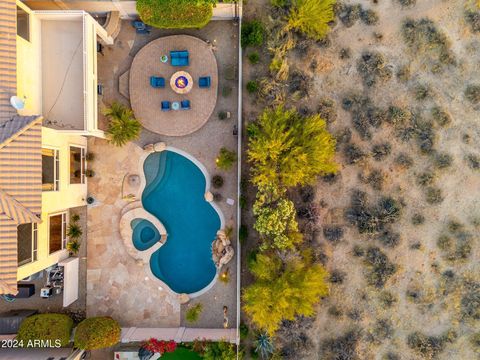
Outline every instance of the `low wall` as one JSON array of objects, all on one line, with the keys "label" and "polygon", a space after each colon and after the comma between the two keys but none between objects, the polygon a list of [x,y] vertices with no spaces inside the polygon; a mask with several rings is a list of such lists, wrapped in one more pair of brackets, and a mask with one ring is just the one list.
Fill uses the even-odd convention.
[{"label": "low wall", "polygon": [[212,341],[227,341],[233,343],[237,343],[236,329],[225,329],[203,328],[188,328],[184,327],[172,328],[140,328],[132,327],[128,328],[122,328],[121,335],[121,343],[140,342],[153,338],[166,341],[173,340],[178,343],[181,342],[191,342],[197,339],[204,339]]},{"label": "low wall", "polygon": [[[136,10],[136,1],[89,1],[73,0],[55,1],[27,0],[25,2],[27,6],[34,10],[84,10],[90,13],[95,13],[100,15],[104,15],[111,11],[119,11],[121,19],[129,19],[137,18],[138,14]],[[214,9],[212,20],[228,20],[237,17],[236,4],[232,3],[218,3]]]}]

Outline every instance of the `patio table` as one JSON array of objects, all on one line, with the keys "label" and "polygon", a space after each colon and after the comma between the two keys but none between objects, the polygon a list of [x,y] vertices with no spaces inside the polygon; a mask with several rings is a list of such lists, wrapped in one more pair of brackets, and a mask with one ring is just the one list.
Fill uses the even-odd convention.
[{"label": "patio table", "polygon": [[177,101],[173,102],[172,103],[172,109],[175,110],[179,110],[180,108],[180,103]]}]

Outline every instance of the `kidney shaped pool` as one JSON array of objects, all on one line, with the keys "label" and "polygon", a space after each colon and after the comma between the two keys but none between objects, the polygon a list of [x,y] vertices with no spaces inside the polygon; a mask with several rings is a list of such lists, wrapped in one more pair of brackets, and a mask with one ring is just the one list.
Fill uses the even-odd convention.
[{"label": "kidney shaped pool", "polygon": [[[144,163],[144,169],[146,180],[146,185],[142,195],[142,202],[145,209],[159,219],[165,227],[167,234],[167,241],[151,256],[150,265],[153,274],[165,283],[175,292],[191,294],[201,290],[211,283],[216,274],[216,268],[212,260],[211,245],[221,225],[220,216],[211,204],[205,200],[206,180],[204,174],[196,164],[186,157],[174,151],[168,150],[162,152],[149,155]],[[148,240],[155,235],[148,231],[149,222],[139,222],[134,228],[134,244],[138,250],[144,250],[145,244],[152,245]],[[138,225],[146,241],[139,241],[143,237],[135,238],[135,229]]]}]

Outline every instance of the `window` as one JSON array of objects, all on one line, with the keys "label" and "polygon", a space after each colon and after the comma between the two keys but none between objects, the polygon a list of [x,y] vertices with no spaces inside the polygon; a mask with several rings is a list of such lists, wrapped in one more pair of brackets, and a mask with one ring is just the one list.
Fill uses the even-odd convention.
[{"label": "window", "polygon": [[38,245],[37,230],[37,223],[28,223],[26,224],[22,224],[17,227],[17,255],[18,265],[20,266],[37,260],[37,249]]},{"label": "window", "polygon": [[42,191],[59,191],[59,154],[58,150],[43,148],[42,151]]},{"label": "window", "polygon": [[67,230],[67,213],[60,213],[62,214],[51,215],[49,218],[49,255],[60,250],[65,249],[67,240],[66,232]]},{"label": "window", "polygon": [[30,41],[29,24],[29,14],[21,8],[17,6],[17,35],[21,37],[27,41]]},{"label": "window", "polygon": [[70,146],[70,184],[85,184],[85,172],[86,168],[85,157],[85,148]]}]

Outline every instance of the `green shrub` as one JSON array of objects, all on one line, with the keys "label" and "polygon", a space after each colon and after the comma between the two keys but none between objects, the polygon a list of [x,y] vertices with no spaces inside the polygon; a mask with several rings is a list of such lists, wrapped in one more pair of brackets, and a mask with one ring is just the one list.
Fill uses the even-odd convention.
[{"label": "green shrub", "polygon": [[416,4],[416,0],[397,0],[397,2],[401,5],[405,7],[410,6],[414,6]]},{"label": "green shrub", "polygon": [[432,205],[441,203],[444,199],[442,195],[442,193],[440,189],[435,187],[428,187],[426,190],[426,199],[427,203]]},{"label": "green shrub", "polygon": [[404,153],[400,153],[395,159],[395,163],[401,167],[408,169],[409,168],[412,166],[413,166],[413,159],[408,155]]},{"label": "green shrub", "polygon": [[360,19],[367,25],[374,25],[378,23],[379,19],[379,18],[378,14],[374,11],[370,9],[365,9],[367,10],[362,9],[360,12]]},{"label": "green shrub", "polygon": [[242,322],[239,327],[239,331],[241,340],[245,340],[247,337],[249,333],[249,326]]},{"label": "green shrub", "polygon": [[223,120],[227,119],[228,115],[226,111],[220,111],[218,114],[218,116],[219,120]]},{"label": "green shrub", "polygon": [[223,146],[220,150],[219,154],[215,161],[218,168],[224,170],[228,170],[232,168],[237,159],[236,151],[232,151],[224,147]]},{"label": "green shrub", "polygon": [[259,85],[258,81],[254,80],[249,80],[246,85],[246,90],[247,88],[248,93],[252,94],[257,93],[259,89]]},{"label": "green shrub", "polygon": [[366,158],[367,154],[357,145],[352,143],[345,145],[344,152],[344,154],[346,161],[347,164],[353,164],[357,163]]},{"label": "green shrub", "polygon": [[202,28],[209,22],[213,14],[213,7],[216,1],[210,0],[198,0],[194,1],[188,0],[137,0],[136,5],[137,10],[142,21],[147,24],[159,28],[165,28],[169,29],[180,28]]},{"label": "green shrub", "polygon": [[433,182],[435,178],[435,173],[434,173],[430,171],[426,171],[417,175],[417,184],[421,186],[425,186],[433,184]]},{"label": "green shrub", "polygon": [[415,87],[414,92],[415,90],[415,99],[418,101],[423,101],[431,97],[431,91],[428,85],[423,84],[419,84]]},{"label": "green shrub", "polygon": [[223,86],[222,89],[222,96],[225,97],[225,98],[230,96],[231,95],[233,90],[231,86]]},{"label": "green shrub", "polygon": [[117,321],[110,317],[92,317],[84,320],[78,325],[75,332],[74,341],[75,347],[86,350],[90,350],[106,348],[110,347],[116,344],[120,341],[120,337],[121,329]]},{"label": "green shrub", "polygon": [[106,132],[108,141],[114,145],[119,147],[124,145],[128,142],[136,139],[139,137],[141,129],[141,125],[139,121],[134,118],[133,111],[122,104],[118,102],[113,102],[110,107],[104,110],[104,115],[110,120]]},{"label": "green shrub", "polygon": [[467,10],[464,15],[465,19],[465,20],[470,27],[471,31],[475,33],[476,33],[480,32],[480,12],[478,11]]},{"label": "green shrub", "polygon": [[362,10],[362,8],[360,4],[349,5],[341,3],[337,3],[335,11],[337,13],[340,20],[346,27],[350,27],[354,25],[356,21],[360,18],[360,14]]},{"label": "green shrub", "polygon": [[205,348],[205,351],[202,358],[205,360],[237,360],[236,351],[236,345],[227,342],[222,341],[218,342],[208,342]]},{"label": "green shrub", "polygon": [[438,336],[429,336],[417,331],[408,335],[407,340],[407,345],[412,349],[427,359],[434,359],[443,351],[445,347],[447,342],[451,342],[447,334]]},{"label": "green shrub", "polygon": [[367,275],[367,281],[369,285],[372,285],[378,288],[382,288],[391,276],[397,271],[397,267],[395,264],[391,263],[387,256],[377,247],[368,247],[365,257],[365,261],[369,268],[369,271]]},{"label": "green shrub", "polygon": [[265,30],[263,24],[258,20],[253,20],[251,21],[243,22],[242,26],[241,37],[241,44],[243,48],[250,46],[260,46],[264,43]]},{"label": "green shrub", "polygon": [[477,155],[473,154],[469,154],[466,156],[466,160],[468,165],[471,169],[476,170],[480,169],[480,157]]},{"label": "green shrub", "polygon": [[257,64],[259,62],[260,58],[259,54],[256,52],[251,52],[248,56],[248,60],[249,60],[251,64]]},{"label": "green shrub", "polygon": [[212,181],[212,186],[217,189],[222,187],[224,183],[224,178],[220,175],[214,175],[212,178],[211,183]]},{"label": "green shrub", "polygon": [[410,79],[411,75],[411,71],[409,65],[403,65],[398,68],[396,75],[399,81],[406,82]]},{"label": "green shrub", "polygon": [[333,21],[335,17],[334,10],[334,6],[337,0],[293,0],[292,6],[290,10],[290,14],[288,20],[288,28],[304,34],[308,37],[315,40],[323,40],[330,30],[329,23]]},{"label": "green shrub", "polygon": [[357,353],[357,347],[361,337],[360,331],[356,329],[348,331],[340,336],[333,338],[328,338],[321,343],[321,355],[319,358],[323,360],[354,360],[358,359]]},{"label": "green shrub", "polygon": [[318,105],[317,111],[321,118],[325,120],[328,124],[333,123],[337,118],[337,113],[335,105],[335,103],[332,99],[326,98],[321,98]]},{"label": "green shrub", "polygon": [[471,84],[467,86],[464,93],[467,100],[474,104],[476,104],[480,102],[480,85],[475,84]]},{"label": "green shrub", "polygon": [[323,234],[325,238],[325,239],[334,244],[338,243],[342,239],[344,235],[344,231],[342,227],[341,226],[333,225],[328,225],[323,227]]},{"label": "green shrub", "polygon": [[383,143],[379,144],[375,144],[372,149],[373,157],[376,161],[380,161],[387,157],[391,152],[392,147],[390,143]]},{"label": "green shrub", "polygon": [[437,29],[436,25],[432,20],[426,18],[415,20],[407,19],[403,22],[402,29],[402,35],[407,46],[416,54],[426,54],[430,62],[432,72],[438,72],[442,65],[453,65],[455,61],[450,49],[450,45],[444,33]]},{"label": "green shrub", "polygon": [[431,113],[432,117],[438,124],[439,125],[443,127],[449,125],[451,122],[451,117],[446,111],[441,108],[437,106],[436,106],[431,109]]},{"label": "green shrub", "polygon": [[241,225],[239,229],[239,239],[240,243],[244,243],[248,236],[248,227],[245,225]]},{"label": "green shrub", "polygon": [[386,66],[386,62],[384,57],[381,53],[368,51],[363,53],[359,60],[357,62],[357,70],[362,78],[364,85],[369,87],[381,82],[384,82],[390,80],[392,76],[392,70]]},{"label": "green shrub", "polygon": [[341,48],[339,54],[339,58],[343,60],[350,59],[351,57],[351,49],[349,48]]},{"label": "green shrub", "polygon": [[411,219],[412,224],[416,226],[423,224],[425,222],[425,218],[422,214],[418,213],[414,213]]},{"label": "green shrub", "polygon": [[29,341],[40,340],[50,340],[54,345],[58,341],[60,341],[60,346],[65,347],[70,343],[70,337],[74,323],[72,319],[66,315],[62,314],[40,314],[36,315],[33,315],[26,318],[21,323],[16,339],[24,342],[25,347]]},{"label": "green shrub", "polygon": [[453,162],[453,158],[450,154],[446,153],[436,153],[434,157],[434,163],[435,167],[439,169],[443,169],[447,168],[451,166]]},{"label": "green shrub", "polygon": [[194,305],[188,308],[188,309],[186,312],[185,317],[186,321],[190,323],[194,323],[198,320],[203,309],[203,305],[200,303],[198,303]]}]

